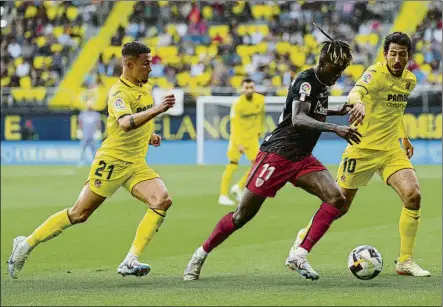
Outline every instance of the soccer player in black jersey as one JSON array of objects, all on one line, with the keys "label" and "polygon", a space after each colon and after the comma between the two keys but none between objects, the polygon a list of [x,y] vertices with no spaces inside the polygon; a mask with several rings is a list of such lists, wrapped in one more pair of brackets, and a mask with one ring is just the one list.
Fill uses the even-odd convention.
[{"label": "soccer player in black jersey", "polygon": [[250,221],[256,214],[267,197],[274,197],[277,191],[289,182],[320,198],[323,203],[313,219],[308,237],[298,249],[287,258],[286,265],[291,269],[298,272],[308,279],[316,280],[320,277],[311,267],[307,260],[307,255],[313,246],[325,233],[345,203],[345,199],[337,184],[328,171],[311,153],[322,132],[333,132],[347,141],[351,144],[360,142],[360,135],[355,128],[348,126],[341,126],[325,122],[327,115],[345,115],[349,110],[349,106],[345,104],[340,110],[328,110],[328,87],[333,85],[340,77],[352,59],[352,52],[349,45],[340,41],[331,40],[322,43],[318,66],[304,71],[291,83],[284,108],[277,127],[265,140],[262,145],[250,173],[242,199],[235,212],[229,213],[220,220],[210,236],[203,245],[196,249],[184,273],[184,280],[195,280],[199,278],[200,272],[208,253],[224,241],[227,237]]}]

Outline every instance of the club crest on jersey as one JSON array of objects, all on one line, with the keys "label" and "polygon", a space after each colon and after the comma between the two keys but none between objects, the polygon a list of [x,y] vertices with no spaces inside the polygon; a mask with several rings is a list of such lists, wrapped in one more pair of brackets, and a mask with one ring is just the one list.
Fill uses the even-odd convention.
[{"label": "club crest on jersey", "polygon": [[342,183],[343,182],[346,180],[346,176],[344,175],[342,175],[340,179],[341,179]]},{"label": "club crest on jersey", "polygon": [[255,186],[258,188],[262,186],[264,182],[264,179],[263,179],[259,177],[259,178],[256,179]]},{"label": "club crest on jersey", "polygon": [[101,187],[102,183],[100,179],[95,179],[94,182],[94,186],[97,187]]},{"label": "club crest on jersey", "polygon": [[409,81],[406,85],[406,89],[409,90],[410,90],[411,83]]},{"label": "club crest on jersey", "polygon": [[367,73],[364,73],[361,79],[364,83],[369,84],[372,78],[372,74],[368,73],[370,72],[365,72]]},{"label": "club crest on jersey", "polygon": [[125,109],[125,105],[124,101],[120,98],[118,98],[115,102],[115,106],[117,110],[123,110]]}]

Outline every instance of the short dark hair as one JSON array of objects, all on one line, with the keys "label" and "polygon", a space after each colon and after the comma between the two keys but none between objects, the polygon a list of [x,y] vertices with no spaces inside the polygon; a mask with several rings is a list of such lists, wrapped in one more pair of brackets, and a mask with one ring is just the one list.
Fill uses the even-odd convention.
[{"label": "short dark hair", "polygon": [[352,49],[349,44],[339,40],[332,40],[328,41],[325,41],[320,44],[320,55],[319,59],[320,65],[326,61],[333,64],[337,64],[341,66],[348,66],[352,60]]},{"label": "short dark hair", "polygon": [[140,54],[149,53],[151,52],[150,48],[146,46],[146,45],[139,41],[135,41],[124,44],[122,50],[122,55],[125,56],[139,56]]},{"label": "short dark hair", "polygon": [[407,47],[408,55],[411,56],[412,52],[412,44],[411,40],[408,35],[402,32],[393,32],[393,33],[386,36],[384,42],[383,47],[384,53],[387,53],[389,49],[390,44],[393,43]]},{"label": "short dark hair", "polygon": [[254,83],[254,81],[252,79],[248,77],[248,78],[243,79],[241,83],[241,84],[248,83]]}]

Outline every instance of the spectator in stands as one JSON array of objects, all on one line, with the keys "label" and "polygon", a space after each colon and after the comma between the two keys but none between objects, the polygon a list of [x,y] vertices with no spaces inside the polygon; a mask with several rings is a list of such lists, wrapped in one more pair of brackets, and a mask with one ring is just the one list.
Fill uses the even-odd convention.
[{"label": "spectator in stands", "polygon": [[20,130],[22,140],[38,140],[38,135],[35,129],[31,120],[26,120],[25,122],[25,126],[21,128],[21,132]]}]

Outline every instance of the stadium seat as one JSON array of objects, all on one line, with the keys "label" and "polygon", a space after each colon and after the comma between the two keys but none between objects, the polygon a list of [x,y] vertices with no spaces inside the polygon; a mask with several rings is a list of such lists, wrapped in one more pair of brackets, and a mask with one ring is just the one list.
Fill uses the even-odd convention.
[{"label": "stadium seat", "polygon": [[368,40],[369,38],[369,43],[373,46],[377,45],[379,40],[379,35],[375,33],[371,33],[373,34],[370,34]]},{"label": "stadium seat", "polygon": [[109,62],[109,61],[113,54],[114,55],[118,58],[121,58],[121,47],[117,46],[110,46],[106,47],[103,53],[103,59],[105,63]]},{"label": "stadium seat", "polygon": [[54,27],[53,32],[54,36],[58,38],[60,36],[64,33],[64,27],[62,26],[57,26],[59,27]]},{"label": "stadium seat", "polygon": [[129,36],[127,35],[123,37],[122,44],[123,45],[130,42],[135,40],[135,38],[131,36]]},{"label": "stadium seat", "polygon": [[235,5],[232,7],[232,11],[235,15],[239,15],[239,14],[244,11],[243,10],[245,6],[245,1],[236,1]]},{"label": "stadium seat", "polygon": [[35,6],[31,5],[29,6],[28,6],[25,12],[25,18],[31,18],[35,16],[36,16],[37,12],[37,8]]},{"label": "stadium seat", "polygon": [[14,88],[11,90],[11,94],[14,100],[17,101],[21,101],[25,99],[26,93],[27,90],[26,90],[19,88]]},{"label": "stadium seat", "polygon": [[242,76],[246,75],[245,67],[241,65],[238,65],[234,67],[234,71],[235,75],[244,75]]},{"label": "stadium seat", "polygon": [[424,64],[420,66],[420,70],[424,72],[425,74],[429,74],[430,73],[432,69],[430,65],[428,64]]},{"label": "stadium seat", "polygon": [[276,50],[278,54],[282,54],[289,53],[291,49],[291,45],[287,42],[277,42],[276,46]]},{"label": "stadium seat", "polygon": [[207,86],[209,83],[211,79],[212,75],[212,71],[209,70],[204,72],[201,75],[197,76],[197,80],[199,85],[202,86]]},{"label": "stadium seat", "polygon": [[20,78],[19,84],[20,82],[20,87],[26,89],[30,89],[32,86],[32,82],[30,77],[29,76],[25,76],[25,77]]},{"label": "stadium seat", "polygon": [[244,76],[234,76],[230,78],[230,83],[233,88],[239,88],[241,85],[241,83],[244,78]]},{"label": "stadium seat", "polygon": [[105,87],[105,88],[110,89],[119,79],[119,77],[111,77],[103,75],[102,74],[101,79]]},{"label": "stadium seat", "polygon": [[171,46],[166,46],[160,47],[157,49],[157,53],[160,57],[164,59],[168,57],[172,57],[177,56],[178,52],[177,46],[173,45]]},{"label": "stadium seat", "polygon": [[155,47],[157,46],[159,41],[159,37],[157,35],[156,37],[152,37],[148,38],[145,39],[145,43],[150,47]]},{"label": "stadium seat", "polygon": [[419,67],[421,65],[424,63],[424,55],[421,53],[416,53],[413,57],[413,58],[417,65],[418,63]]},{"label": "stadium seat", "polygon": [[220,33],[220,36],[225,37],[228,35],[229,31],[229,26],[227,25],[214,25],[209,27],[209,36],[212,38],[216,36],[218,32],[219,35]]},{"label": "stadium seat", "polygon": [[273,10],[270,6],[266,5],[253,5],[251,8],[253,17],[256,19],[269,19],[271,16],[273,12]]},{"label": "stadium seat", "polygon": [[365,69],[363,65],[359,64],[353,64],[349,66],[348,66],[344,73],[347,75],[351,76],[354,81],[358,81],[356,80],[361,77]]},{"label": "stadium seat", "polygon": [[185,71],[183,72],[177,73],[176,78],[178,85],[178,86],[183,87],[187,87],[189,83],[189,80],[190,76],[189,72]]},{"label": "stadium seat", "polygon": [[63,49],[63,45],[59,44],[55,44],[51,45],[51,51],[54,52],[61,52]]},{"label": "stadium seat", "polygon": [[24,60],[23,57],[19,57],[14,60],[14,64],[17,68],[20,64],[22,64]]},{"label": "stadium seat", "polygon": [[46,44],[47,40],[46,36],[40,36],[36,38],[36,43],[39,48],[43,47]]},{"label": "stadium seat", "polygon": [[277,87],[281,87],[282,85],[282,80],[280,76],[281,75],[274,75],[276,76],[272,77],[272,86]]},{"label": "stadium seat", "polygon": [[207,20],[208,20],[212,19],[213,15],[213,12],[212,7],[208,6],[205,6],[202,11],[203,18]]},{"label": "stadium seat", "polygon": [[286,88],[280,88],[282,89],[278,89],[276,93],[278,97],[279,96],[286,96],[288,93],[288,89]]},{"label": "stadium seat", "polygon": [[298,67],[302,67],[306,61],[306,55],[302,52],[296,51],[294,47],[293,50],[290,55],[290,59],[293,64]]},{"label": "stadium seat", "polygon": [[[53,20],[56,17],[58,8],[55,6],[51,6],[46,9],[46,13],[48,17],[49,20]],[[44,3],[46,3],[49,1],[44,1]]]},{"label": "stadium seat", "polygon": [[66,13],[67,18],[71,21],[75,21],[77,19],[78,15],[78,8],[74,6],[71,6],[67,8]]},{"label": "stadium seat", "polygon": [[45,63],[45,57],[43,56],[36,56],[34,59],[33,63],[33,67],[36,69],[41,69]]},{"label": "stadium seat", "polygon": [[1,78],[1,86],[4,87],[8,86],[9,85],[11,80],[10,81],[10,77],[6,76],[6,77]]}]

